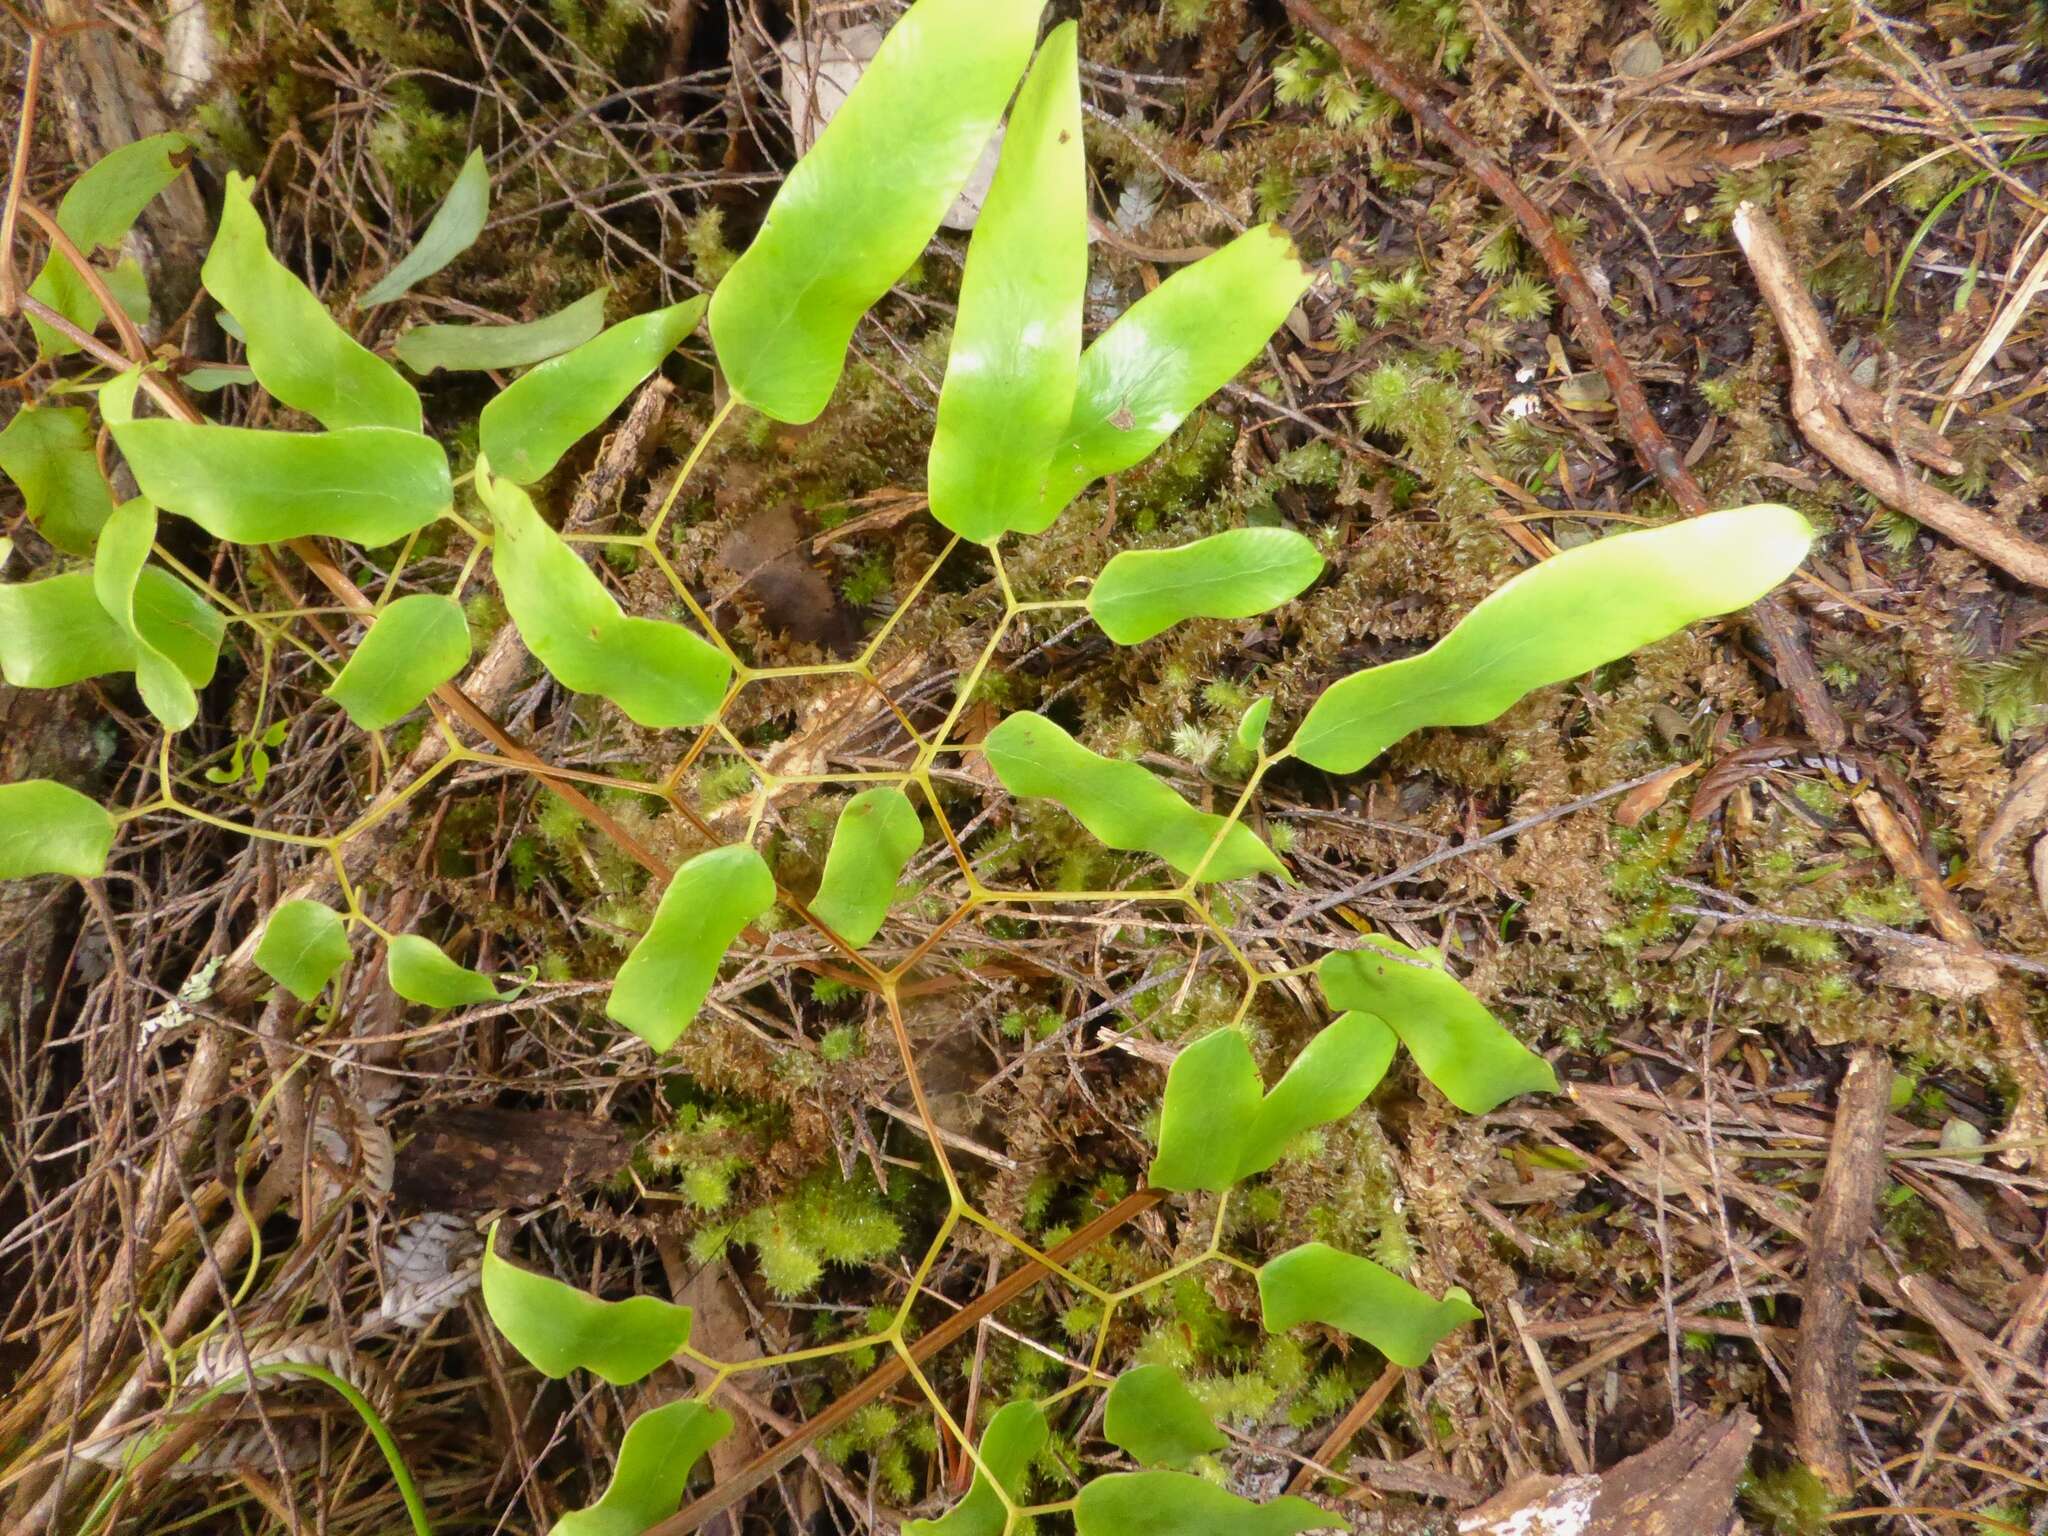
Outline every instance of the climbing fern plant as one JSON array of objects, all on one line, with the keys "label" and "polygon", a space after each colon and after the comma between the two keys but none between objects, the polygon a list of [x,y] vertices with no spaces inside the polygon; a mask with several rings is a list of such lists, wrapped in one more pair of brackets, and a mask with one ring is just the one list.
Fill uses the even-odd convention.
[{"label": "climbing fern plant", "polygon": [[[357,342],[271,253],[248,180],[232,175],[203,279],[247,359],[215,381],[248,380],[319,425],[306,432],[240,429],[207,422],[125,323],[140,274],[88,264],[182,168],[175,134],[128,147],[82,176],[59,213],[73,249],[55,251],[26,303],[47,352],[84,350],[113,368],[97,385],[98,414],[141,494],[115,506],[96,462],[87,410],[49,403],[23,408],[0,437],[0,458],[49,542],[81,565],[0,590],[0,668],[22,688],[127,672],[164,732],[154,798],[112,811],[53,781],[0,785],[0,878],[102,875],[123,825],[172,811],[235,826],[178,800],[172,737],[194,722],[229,622],[259,624],[157,544],[159,516],[181,516],[230,545],[286,546],[341,594],[365,626],[326,694],[361,729],[381,732],[431,702],[447,748],[437,765],[330,838],[241,829],[329,854],[347,910],[295,899],[269,914],[254,960],[287,993],[312,1004],[364,940],[383,945],[389,985],[404,999],[440,1009],[502,998],[503,987],[418,934],[384,932],[368,915],[339,855],[346,841],[478,754],[452,730],[472,643],[460,589],[373,602],[345,583],[316,540],[388,546],[443,520],[471,539],[522,642],[565,690],[604,699],[642,728],[695,731],[687,768],[756,670],[721,634],[663,558],[659,536],[704,445],[741,406],[783,423],[812,421],[833,397],[856,323],[921,253],[1007,109],[1007,137],[966,261],[928,468],[931,515],[993,562],[1006,612],[946,717],[903,772],[817,778],[861,785],[840,814],[818,889],[800,898],[747,841],[712,847],[669,872],[656,911],[611,984],[605,1012],[657,1053],[675,1048],[704,1004],[727,954],[778,905],[818,931],[887,1012],[949,1205],[899,1307],[872,1335],[804,1354],[886,1349],[972,1459],[973,1483],[950,1513],[912,1528],[942,1536],[1003,1536],[1037,1514],[1068,1511],[1080,1535],[1291,1533],[1331,1522],[1299,1497],[1255,1504],[1186,1469],[1225,1441],[1186,1383],[1164,1366],[1104,1369],[1111,1315],[1146,1292],[1211,1265],[1249,1272],[1269,1331],[1322,1324],[1411,1367],[1478,1312],[1459,1289],[1434,1298],[1374,1261],[1316,1242],[1252,1263],[1222,1243],[1230,1196],[1309,1131],[1355,1112],[1404,1046],[1425,1076],[1466,1112],[1556,1086],[1553,1074],[1429,954],[1372,936],[1313,967],[1333,1017],[1268,1090],[1240,1028],[1256,986],[1306,972],[1262,972],[1218,918],[1215,886],[1289,876],[1285,861],[1243,819],[1267,773],[1286,760],[1352,774],[1413,730],[1488,722],[1528,691],[1584,673],[1695,621],[1747,605],[1796,567],[1810,535],[1788,508],[1752,506],[1600,541],[1557,556],[1505,585],[1428,652],[1335,682],[1280,748],[1266,746],[1270,699],[1252,703],[1237,734],[1250,773],[1228,813],[1204,813],[1139,764],[1096,754],[1045,714],[1014,713],[969,745],[960,719],[1011,623],[1036,609],[1085,612],[1115,644],[1138,645],[1191,618],[1247,618],[1295,598],[1322,574],[1316,546],[1287,528],[1247,528],[1111,559],[1081,599],[1019,602],[1001,563],[1004,542],[1045,530],[1088,484],[1138,464],[1254,357],[1312,281],[1284,232],[1259,226],[1167,279],[1083,347],[1088,215],[1074,24],[1039,39],[1041,0],[916,0],[776,199],[758,236],[711,293],[602,328],[602,295],[528,326],[417,326],[397,342],[408,367],[526,369],[482,409],[472,487],[489,529],[460,514],[448,459],[405,376]],[[931,778],[935,763],[977,753],[1009,794],[1057,802],[1107,848],[1157,857],[1178,880],[1141,898],[1191,911],[1248,978],[1236,1020],[1181,1050],[1169,1071],[1145,1199],[1183,1196],[1212,1208],[1213,1236],[1200,1253],[1121,1291],[1094,1284],[974,1207],[933,1124],[899,1009],[899,985],[929,945],[889,968],[865,955],[932,823],[960,861],[968,911],[997,902],[1131,900],[1133,892],[1003,890],[984,884],[953,838]],[[731,1426],[714,1401],[726,1380],[792,1359],[712,1360],[692,1349],[690,1311],[649,1296],[604,1301],[511,1262],[494,1227],[483,1265],[483,1300],[504,1337],[546,1376],[584,1372],[623,1386],[682,1356],[708,1369],[700,1394],[645,1411],[628,1426],[604,1497],[556,1524],[556,1536],[682,1532],[753,1486],[746,1475],[677,1513],[694,1465]],[[728,398],[645,529],[616,539],[657,563],[694,623],[629,615],[534,498],[534,488],[707,318]],[[962,1223],[983,1228],[1098,1307],[1089,1369],[1062,1393],[1002,1405],[975,1442],[919,1367],[907,1324],[927,1277]],[[1102,1432],[1131,1459],[1055,1504],[1030,1503],[1029,1469],[1080,1395],[1106,1389]],[[476,156],[416,249],[368,298],[384,301],[453,259],[481,230],[489,192]],[[682,766],[648,793],[718,841],[678,795]],[[388,1436],[373,1424],[421,1529],[427,1518]],[[797,671],[872,676],[873,643],[858,660]],[[132,345],[118,354],[93,334],[107,321]]]}]

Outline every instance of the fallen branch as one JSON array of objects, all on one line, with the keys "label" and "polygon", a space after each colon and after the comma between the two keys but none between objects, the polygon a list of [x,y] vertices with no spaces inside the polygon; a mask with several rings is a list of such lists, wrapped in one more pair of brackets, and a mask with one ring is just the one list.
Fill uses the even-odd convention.
[{"label": "fallen branch", "polygon": [[2048,549],[1910,472],[1897,458],[1873,445],[1873,438],[1934,469],[1953,474],[1961,468],[1938,433],[1848,376],[1772,218],[1755,204],[1744,202],[1735,212],[1732,229],[1782,334],[1791,368],[1790,408],[1805,438],[1838,469],[1892,508],[1943,535],[2016,578],[2037,586],[2048,586]]},{"label": "fallen branch", "polygon": [[1847,1435],[1858,1404],[1860,1383],[1853,1352],[1859,1328],[1860,1254],[1870,1235],[1876,1197],[1885,1167],[1885,1122],[1890,1110],[1891,1065],[1881,1046],[1863,1046],[1855,1053],[1840,1088],[1828,1160],[1808,1231],[1808,1251],[1794,1377],[1793,1412],[1797,1453],[1834,1495],[1847,1496],[1854,1483]]},{"label": "fallen branch", "polygon": [[1681,1419],[1667,1438],[1596,1476],[1526,1477],[1457,1521],[1461,1536],[1722,1536],[1744,1529],[1734,1510],[1736,1491],[1759,1427],[1754,1418],[1743,1410],[1720,1418],[1696,1413]]}]

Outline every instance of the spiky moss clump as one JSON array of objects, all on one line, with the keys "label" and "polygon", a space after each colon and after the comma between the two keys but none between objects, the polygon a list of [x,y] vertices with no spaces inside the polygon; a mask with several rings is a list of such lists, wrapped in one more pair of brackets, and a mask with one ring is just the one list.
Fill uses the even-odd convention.
[{"label": "spiky moss clump", "polygon": [[705,1265],[722,1257],[734,1244],[752,1248],[762,1278],[776,1295],[789,1299],[809,1293],[824,1277],[827,1265],[858,1266],[899,1251],[906,1233],[892,1206],[906,1197],[908,1192],[876,1194],[859,1180],[843,1180],[834,1172],[810,1175],[785,1197],[757,1206],[733,1221],[705,1226],[690,1242],[692,1261]]}]

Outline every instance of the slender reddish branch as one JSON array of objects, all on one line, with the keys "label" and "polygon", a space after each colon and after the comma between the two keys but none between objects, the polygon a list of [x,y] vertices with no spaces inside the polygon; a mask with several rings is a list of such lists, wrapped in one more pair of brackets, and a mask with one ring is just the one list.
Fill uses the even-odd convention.
[{"label": "slender reddish branch", "polygon": [[1649,403],[1606,321],[1601,305],[1567,243],[1560,237],[1549,215],[1530,198],[1486,149],[1449,118],[1426,85],[1383,56],[1355,32],[1332,22],[1308,0],[1283,0],[1290,16],[1333,48],[1345,66],[1396,100],[1424,132],[1448,148],[1466,171],[1515,218],[1528,242],[1543,258],[1588,351],[1609,386],[1622,425],[1645,468],[1657,477],[1685,513],[1698,514],[1710,508],[1705,494],[1652,414]]},{"label": "slender reddish branch", "polygon": [[[819,1437],[830,1432],[904,1379],[909,1367],[902,1353],[896,1353],[814,1418],[666,1520],[648,1528],[642,1536],[685,1536],[757,1490]],[[983,1319],[1011,1303],[1050,1273],[1046,1264],[1033,1259],[908,1345],[909,1358],[922,1362],[964,1336]],[[1128,1196],[1072,1234],[1047,1255],[1058,1265],[1086,1251],[1164,1198],[1162,1192],[1148,1187]]]}]

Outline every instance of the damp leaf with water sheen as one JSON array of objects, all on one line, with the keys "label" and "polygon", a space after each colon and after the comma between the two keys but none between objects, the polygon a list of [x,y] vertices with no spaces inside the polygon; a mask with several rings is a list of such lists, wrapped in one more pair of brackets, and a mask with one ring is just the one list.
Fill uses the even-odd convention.
[{"label": "damp leaf with water sheen", "polygon": [[1329,953],[1317,966],[1318,981],[1331,1006],[1375,1015],[1398,1035],[1422,1071],[1455,1105],[1469,1113],[1486,1113],[1518,1093],[1558,1091],[1554,1069],[1500,1025],[1480,1001],[1446,971],[1440,954],[1412,949],[1381,936],[1366,936],[1359,948]]},{"label": "damp leaf with water sheen", "polygon": [[302,1002],[313,1003],[349,956],[349,942],[341,918],[324,904],[308,899],[295,899],[281,904],[269,916],[253,959],[258,968]]},{"label": "damp leaf with water sheen", "polygon": [[575,443],[601,425],[661,364],[699,322],[707,301],[700,296],[623,321],[523,374],[484,406],[479,423],[480,448],[497,475],[524,486],[544,478]]},{"label": "damp leaf with water sheen", "polygon": [[472,246],[483,229],[489,210],[489,178],[482,149],[473,150],[457,175],[449,193],[430,220],[417,245],[358,300],[358,308],[381,304],[398,298],[420,282],[438,272]]},{"label": "damp leaf with water sheen", "polygon": [[898,890],[901,874],[923,840],[923,830],[914,806],[900,788],[885,786],[861,792],[847,802],[837,821],[817,896],[810,902],[810,911],[854,948],[866,944],[879,929]]},{"label": "damp leaf with water sheen", "polygon": [[1093,480],[1128,469],[1146,458],[1196,407],[1229,382],[1255,358],[1308,287],[1310,279],[1285,231],[1272,224],[1258,226],[1170,277],[1131,306],[1083,354],[1069,423],[1055,452],[1037,513],[1023,531],[1042,531]]},{"label": "damp leaf with water sheen", "polygon": [[99,530],[112,510],[112,500],[96,463],[89,415],[84,408],[23,405],[0,431],[0,470],[19,488],[30,520],[54,547],[74,555],[91,556]]},{"label": "damp leaf with water sheen", "polygon": [[1005,1405],[990,1418],[977,1449],[987,1473],[977,1466],[968,1494],[946,1514],[934,1520],[913,1520],[904,1525],[905,1536],[1004,1536],[1007,1513],[988,1476],[992,1473],[1012,1502],[1022,1505],[1029,1467],[1048,1441],[1049,1433],[1043,1411],[1036,1402],[1021,1400]]},{"label": "damp leaf with water sheen", "polygon": [[1220,1029],[1178,1053],[1170,1070],[1162,1108],[1159,1152],[1146,1177],[1155,1188],[1220,1191],[1273,1165],[1301,1133],[1351,1114],[1382,1080],[1394,1052],[1395,1036],[1379,1018],[1348,1012],[1320,1031],[1300,1053],[1269,1094],[1264,1092],[1258,1070],[1243,1036],[1235,1029]]},{"label": "damp leaf with water sheen", "polygon": [[1171,1470],[1101,1475],[1081,1488],[1074,1510],[1076,1536],[1290,1536],[1320,1528],[1336,1528],[1336,1520],[1302,1498],[1286,1496],[1258,1505],[1199,1477]]},{"label": "damp leaf with water sheen", "polygon": [[394,935],[387,946],[387,978],[394,992],[403,999],[435,1008],[451,1008],[498,1000],[505,996],[487,976],[464,967],[448,957],[439,946],[417,934]]},{"label": "damp leaf with water sheen", "polygon": [[503,370],[529,366],[559,355],[594,338],[602,330],[609,287],[600,287],[560,310],[531,322],[500,325],[427,324],[410,328],[400,334],[393,349],[399,360],[417,373],[426,374],[438,369],[457,371]]},{"label": "damp leaf with water sheen", "polygon": [[1075,22],[1056,27],[1042,46],[1011,112],[997,168],[969,244],[929,458],[928,483],[931,512],[943,527],[983,543],[1034,521],[1044,474],[1071,415],[1081,346],[1082,307],[1087,277],[1087,184],[1083,154]]},{"label": "damp leaf with water sheen", "polygon": [[[92,571],[78,570],[34,582],[0,585],[0,676],[16,688],[59,688],[95,676],[136,670],[134,645],[99,600]],[[148,565],[135,582],[133,616],[138,633],[158,652],[169,658],[192,688],[204,687],[213,678],[226,621],[201,595],[168,571]]]},{"label": "damp leaf with water sheen", "polygon": [[740,932],[772,907],[777,892],[767,863],[748,845],[733,845],[707,851],[689,860],[672,875],[650,924],[620,970],[605,1008],[607,1015],[636,1034],[658,1052],[667,1050],[694,1020],[714,982],[720,961]]},{"label": "damp leaf with water sheen", "polygon": [[[1010,794],[1053,800],[1073,814],[1094,837],[1113,849],[1153,853],[1185,875],[1200,867],[1202,881],[1231,880],[1261,872],[1287,877],[1279,859],[1250,829],[1197,809],[1139,764],[1099,756],[1080,744],[1054,721],[1031,712],[1010,715],[984,738],[983,749],[989,764]],[[1220,831],[1223,839],[1209,856]]]},{"label": "damp leaf with water sheen", "polygon": [[470,658],[471,642],[466,616],[456,601],[436,594],[415,594],[397,599],[379,612],[366,634],[324,693],[339,702],[353,723],[365,730],[386,729],[419,705],[434,689],[454,676]]},{"label": "damp leaf with water sheen", "polygon": [[1312,765],[1336,773],[1353,773],[1410,732],[1427,727],[1479,725],[1493,720],[1523,695],[1619,659],[1698,620],[1742,608],[1762,597],[1799,566],[1811,540],[1811,530],[1800,514],[1783,505],[1763,504],[1698,516],[1657,528],[1615,535],[1563,552],[1518,575],[1481,601],[1436,645],[1417,656],[1370,668],[1334,684],[1315,700],[1288,749]]},{"label": "damp leaf with water sheen", "polygon": [[853,89],[778,191],[757,236],[720,283],[710,305],[710,335],[732,394],[772,418],[793,423],[810,422],[824,409],[839,379],[854,327],[860,318],[919,257],[986,147],[1031,55],[1044,0],[917,0],[890,30]]},{"label": "damp leaf with water sheen", "polygon": [[495,1221],[487,1235],[481,1275],[482,1300],[495,1326],[527,1361],[549,1378],[560,1379],[576,1369],[588,1369],[615,1387],[636,1383],[673,1357],[690,1338],[692,1310],[649,1295],[637,1295],[615,1302],[602,1300],[566,1283],[515,1264],[499,1255]]},{"label": "damp leaf with water sheen", "polygon": [[1270,1260],[1257,1271],[1263,1322],[1268,1332],[1280,1332],[1306,1322],[1323,1323],[1370,1344],[1394,1363],[1411,1368],[1424,1364],[1435,1345],[1457,1328],[1482,1316],[1463,1290],[1453,1287],[1439,1301],[1375,1262],[1319,1243],[1308,1243]]},{"label": "damp leaf with water sheen", "polygon": [[695,1400],[680,1399],[643,1411],[627,1425],[610,1482],[597,1504],[563,1514],[550,1529],[549,1536],[636,1536],[676,1512],[693,1471],[706,1452],[732,1430],[730,1415]]},{"label": "damp leaf with water sheen", "polygon": [[[120,246],[143,209],[182,172],[191,140],[175,132],[150,136],[113,149],[77,178],[59,203],[56,216],[60,228],[88,259],[101,249]],[[88,333],[94,330],[103,316],[97,299],[65,254],[52,249],[27,292]],[[148,297],[141,270],[131,258],[123,258],[112,272],[103,274],[116,301],[136,320],[148,319]],[[30,316],[30,323],[43,356],[66,355],[78,350],[77,344]]]},{"label": "damp leaf with water sheen", "polygon": [[115,821],[103,806],[67,786],[46,779],[0,784],[0,881],[55,874],[87,879],[102,876],[115,831]]},{"label": "damp leaf with water sheen", "polygon": [[330,429],[381,427],[419,433],[423,421],[418,392],[388,363],[360,345],[333,318],[318,297],[271,253],[262,221],[253,204],[253,183],[240,173],[228,173],[219,229],[200,274],[207,290],[232,314],[243,336],[247,360],[264,389],[280,401],[311,416]]},{"label": "damp leaf with water sheen", "polygon": [[552,676],[566,688],[607,698],[643,727],[666,728],[703,724],[713,718],[723,701],[731,675],[730,663],[713,645],[679,624],[627,616],[576,551],[542,519],[524,490],[492,473],[495,466],[479,463],[475,483],[494,521],[493,567],[504,603],[522,638]]},{"label": "damp leaf with water sheen", "polygon": [[1099,574],[1087,598],[1089,612],[1112,641],[1126,646],[1140,643],[1185,620],[1198,617],[1238,619],[1265,612],[1301,594],[1322,572],[1324,561],[1309,539],[1290,529],[1265,527],[1230,530],[1174,548],[1123,552],[1112,558]]},{"label": "damp leaf with water sheen", "polygon": [[1142,1464],[1182,1467],[1195,1458],[1222,1449],[1228,1440],[1177,1372],[1163,1365],[1142,1365],[1121,1373],[1113,1383],[1105,1400],[1103,1435]]}]

